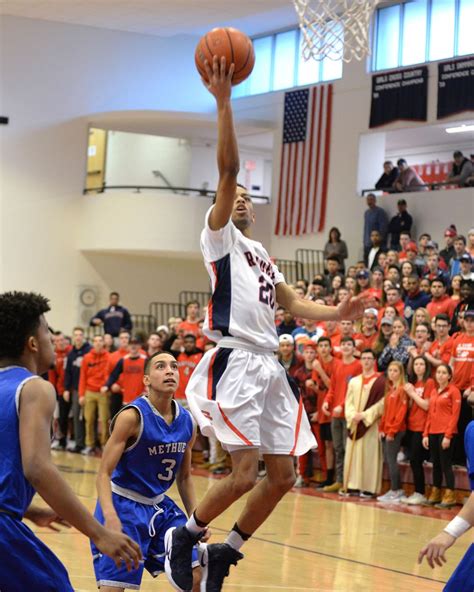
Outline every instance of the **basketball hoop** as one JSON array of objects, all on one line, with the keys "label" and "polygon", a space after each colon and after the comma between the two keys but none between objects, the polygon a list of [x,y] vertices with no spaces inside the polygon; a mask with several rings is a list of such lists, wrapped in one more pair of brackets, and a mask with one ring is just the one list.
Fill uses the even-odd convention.
[{"label": "basketball hoop", "polygon": [[349,62],[353,59],[361,60],[370,53],[369,25],[372,14],[379,0],[293,0],[298,17],[302,36],[302,55],[305,60],[312,58],[319,61],[325,58]]}]

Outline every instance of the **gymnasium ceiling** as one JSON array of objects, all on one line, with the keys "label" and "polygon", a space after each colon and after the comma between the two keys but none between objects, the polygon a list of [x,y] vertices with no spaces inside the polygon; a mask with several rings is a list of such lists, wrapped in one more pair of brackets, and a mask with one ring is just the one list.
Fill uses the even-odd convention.
[{"label": "gymnasium ceiling", "polygon": [[74,24],[160,36],[171,36],[180,34],[199,35],[216,26],[233,26],[241,29],[251,36],[292,26],[297,23],[296,14],[291,0],[0,0],[0,14]]}]

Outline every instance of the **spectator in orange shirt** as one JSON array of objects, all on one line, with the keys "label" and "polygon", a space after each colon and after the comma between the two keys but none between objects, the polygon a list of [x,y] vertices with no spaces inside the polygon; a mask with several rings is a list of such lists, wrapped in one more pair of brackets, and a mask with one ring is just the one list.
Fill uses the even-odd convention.
[{"label": "spectator in orange shirt", "polygon": [[449,335],[450,321],[448,314],[438,314],[435,318],[435,339],[425,356],[432,368],[432,375],[434,376],[437,367],[442,363],[449,364],[451,359],[452,343],[452,339]]},{"label": "spectator in orange shirt", "polygon": [[186,319],[180,323],[177,328],[177,334],[182,333],[182,335],[189,334],[194,334],[198,338],[200,333],[199,329],[200,313],[200,305],[198,301],[191,301],[186,304]]},{"label": "spectator in orange shirt", "polygon": [[428,412],[430,394],[435,385],[434,380],[430,377],[431,369],[424,356],[417,356],[413,361],[413,370],[410,376],[410,381],[404,385],[404,389],[409,398],[409,408],[407,422],[407,437],[411,470],[413,475],[415,489],[411,496],[401,498],[400,502],[410,505],[418,505],[426,503],[424,470],[423,463],[428,458],[422,444],[423,434]]},{"label": "spectator in orange shirt", "polygon": [[109,374],[112,372],[119,360],[129,353],[130,332],[126,330],[122,330],[119,334],[118,339],[118,349],[109,355]]},{"label": "spectator in orange shirt", "polygon": [[377,326],[378,311],[374,308],[369,308],[364,311],[364,314],[362,320],[361,332],[356,335],[355,338],[356,346],[359,352],[361,352],[365,349],[373,349],[378,335]]},{"label": "spectator in orange shirt", "polygon": [[430,302],[427,304],[426,309],[432,318],[440,314],[447,314],[451,320],[457,304],[457,302],[455,301],[446,294],[446,286],[443,280],[439,278],[432,280],[430,290],[432,298]]},{"label": "spectator in orange shirt", "polygon": [[100,442],[103,447],[108,439],[108,422],[110,418],[110,410],[108,397],[106,393],[101,393],[101,388],[106,382],[109,375],[109,358],[110,354],[105,350],[103,336],[97,334],[93,340],[93,347],[91,351],[84,356],[80,372],[79,390],[80,404],[84,406],[84,413],[86,428],[86,447],[80,452],[85,455],[93,454],[96,443],[96,430],[97,410],[101,426]]},{"label": "spectator in orange shirt", "polygon": [[338,365],[331,377],[331,384],[322,406],[322,410],[327,416],[331,415],[331,430],[335,454],[336,466],[336,481],[331,485],[325,487],[323,491],[330,492],[337,492],[342,487],[345,450],[347,435],[347,429],[344,411],[345,398],[349,380],[363,371],[359,360],[354,357],[355,346],[355,342],[352,337],[346,336],[341,339],[341,349],[342,357],[341,364]]},{"label": "spectator in orange shirt", "polygon": [[[339,333],[331,338],[331,342],[332,346],[333,354],[337,359],[342,359],[342,352],[341,345],[343,337],[352,337],[355,341],[354,330],[354,322],[351,320],[344,320],[339,322],[340,333]],[[355,357],[359,357],[360,353],[357,349],[354,353]]]},{"label": "spectator in orange shirt", "polygon": [[136,338],[131,338],[129,344],[129,353],[120,359],[110,374],[105,385],[101,388],[101,392],[105,394],[112,389],[115,384],[120,383],[121,387],[120,392],[112,391],[109,396],[110,408],[110,417],[113,418],[120,410],[123,406],[130,403],[144,392],[143,376],[147,357],[144,353],[141,353],[141,342]]},{"label": "spectator in orange shirt", "polygon": [[69,413],[71,406],[70,400],[66,401],[63,396],[65,388],[64,386],[65,370],[68,355],[72,348],[62,332],[57,332],[54,337],[55,347],[55,362],[53,367],[48,373],[48,378],[55,388],[56,392],[59,410],[58,433],[58,438],[54,440],[51,446],[52,450],[66,450],[67,433],[68,429]]},{"label": "spectator in orange shirt", "polygon": [[384,503],[399,503],[404,496],[404,492],[401,486],[401,478],[397,460],[397,456],[401,446],[401,442],[405,434],[408,405],[408,399],[404,389],[405,381],[405,374],[403,364],[397,361],[393,361],[388,365],[384,409],[379,427],[380,437],[383,445],[384,457],[389,469],[390,481],[390,490],[376,499]]},{"label": "spectator in orange shirt", "polygon": [[452,341],[452,351],[451,366],[453,370],[453,383],[462,393],[462,398],[461,409],[458,424],[458,429],[459,437],[454,450],[453,463],[458,464],[465,465],[466,459],[463,443],[465,430],[469,422],[472,418],[472,411],[470,406],[467,401],[467,392],[471,388],[474,372],[474,309],[469,309],[464,312],[464,332],[458,334]]},{"label": "spectator in orange shirt", "polygon": [[[453,375],[450,366],[441,363],[436,370],[436,387],[431,392],[428,415],[423,436],[423,446],[430,452],[433,463],[433,487],[427,504],[442,508],[448,508],[454,506],[456,502],[454,491],[454,476],[452,464],[453,452],[453,438],[456,433],[461,404],[461,395],[458,388],[451,381]],[[446,482],[446,490],[442,499],[441,497],[441,489],[443,474]]]},{"label": "spectator in orange shirt", "polygon": [[170,352],[176,357],[178,363],[179,377],[179,385],[174,398],[179,399],[180,404],[181,404],[187,408],[186,393],[186,387],[196,367],[203,356],[203,352],[196,347],[196,336],[192,333],[188,333],[184,335],[183,342],[183,350],[179,352],[175,351]]}]

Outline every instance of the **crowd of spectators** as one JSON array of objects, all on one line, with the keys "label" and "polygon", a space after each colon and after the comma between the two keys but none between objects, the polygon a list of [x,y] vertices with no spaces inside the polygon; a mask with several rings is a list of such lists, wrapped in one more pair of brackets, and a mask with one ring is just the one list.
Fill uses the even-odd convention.
[{"label": "crowd of spectators", "polygon": [[[414,240],[411,234],[412,220],[402,199],[397,214],[390,222],[374,196],[368,196],[364,232],[365,259],[347,267],[348,249],[337,228],[331,228],[325,250],[325,271],[310,279],[300,279],[292,286],[299,297],[328,305],[337,305],[346,295],[369,295],[375,304],[366,309],[361,321],[319,322],[294,317],[284,308],[276,308],[275,321],[280,343],[278,355],[282,365],[297,384],[319,446],[317,454],[309,453],[298,459],[298,486],[308,486],[314,472],[313,461],[318,460],[324,478],[319,486],[326,492],[343,492],[369,499],[381,493],[383,458],[388,465],[391,485],[388,493],[378,497],[381,502],[417,504],[424,503],[447,508],[455,503],[453,466],[466,464],[462,436],[472,414],[470,402],[474,395],[474,227],[462,236],[453,225],[445,229],[443,249],[426,232]],[[181,384],[176,396],[186,406],[185,387],[204,352],[216,345],[202,334],[204,312],[197,301],[187,303],[185,319],[173,317],[150,334],[133,333],[129,311],[119,304],[119,294],[110,294],[110,305],[92,318],[91,325],[102,325],[105,334],[95,335],[89,344],[82,328],[75,328],[70,339],[60,332],[55,335],[56,363],[48,375],[58,394],[58,409],[53,448],[94,455],[107,441],[109,420],[124,406],[143,393],[143,376],[146,358],[161,350],[171,352],[178,360]],[[226,471],[226,455],[218,441],[198,440],[207,466],[216,473]],[[410,461],[416,490],[409,496],[402,491],[398,462],[402,456]],[[430,496],[426,496],[423,463],[433,462],[433,481]],[[373,468],[360,469],[367,454],[373,459]],[[355,461],[348,462],[347,450],[353,448]],[[440,494],[443,475],[447,490]],[[365,404],[359,397],[366,393]]]},{"label": "crowd of spectators", "polygon": [[[375,185],[375,189],[383,191],[387,193],[397,193],[419,191],[424,191],[428,190],[427,184],[414,168],[408,165],[406,159],[400,158],[397,162],[397,166],[394,166],[393,162],[389,160],[385,161],[383,165],[383,172]],[[453,160],[450,171],[445,180],[447,184],[459,187],[467,187],[474,186],[474,154],[471,154],[469,160],[460,150],[456,150],[453,154]]]}]

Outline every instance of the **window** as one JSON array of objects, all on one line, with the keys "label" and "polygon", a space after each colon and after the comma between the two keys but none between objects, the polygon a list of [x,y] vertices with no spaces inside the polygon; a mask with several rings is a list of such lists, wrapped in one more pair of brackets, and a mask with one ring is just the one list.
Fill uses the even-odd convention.
[{"label": "window", "polygon": [[474,53],[474,38],[472,26],[474,19],[474,0],[412,0],[376,10],[376,24],[374,40],[373,63],[373,70],[381,70],[416,64]]},{"label": "window", "polygon": [[313,59],[305,61],[302,56],[302,35],[298,28],[283,32],[253,39],[256,60],[254,70],[248,79],[235,87],[233,95],[236,98],[299,86],[314,84],[318,82],[337,79],[342,77],[342,60],[338,58],[333,60],[326,58],[320,62]]}]

